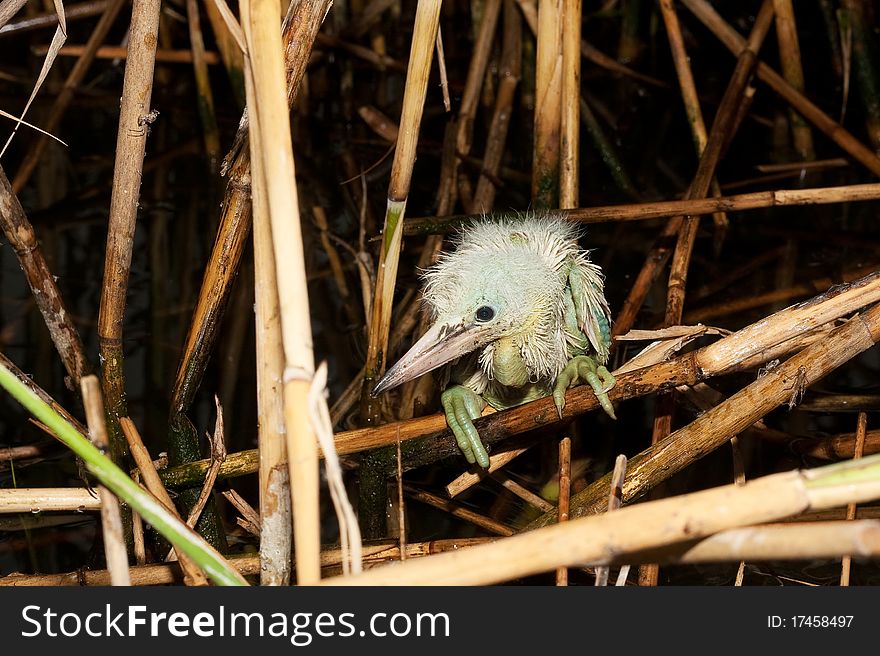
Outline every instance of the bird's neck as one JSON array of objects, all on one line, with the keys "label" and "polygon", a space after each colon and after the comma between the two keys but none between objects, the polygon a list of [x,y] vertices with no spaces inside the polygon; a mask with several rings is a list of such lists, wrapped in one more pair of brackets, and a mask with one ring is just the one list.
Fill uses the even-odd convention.
[{"label": "bird's neck", "polygon": [[498,384],[509,387],[521,387],[529,383],[529,372],[522,357],[520,348],[513,338],[505,337],[496,341],[493,345],[494,351],[493,355],[491,376]]}]

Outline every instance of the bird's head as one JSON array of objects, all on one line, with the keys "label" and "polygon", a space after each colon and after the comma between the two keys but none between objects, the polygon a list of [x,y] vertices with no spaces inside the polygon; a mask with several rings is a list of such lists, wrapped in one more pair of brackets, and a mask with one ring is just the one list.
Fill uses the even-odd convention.
[{"label": "bird's head", "polygon": [[538,377],[558,374],[558,352],[565,353],[564,298],[566,283],[564,265],[567,258],[576,250],[576,227],[560,220],[533,216],[476,224],[462,231],[456,251],[442,255],[436,264],[425,271],[424,300],[433,320],[431,327],[394,366],[389,369],[373,390],[374,396],[474,351],[482,351],[480,361],[485,370],[491,369],[492,345],[501,338],[512,338],[519,348],[530,374]]}]

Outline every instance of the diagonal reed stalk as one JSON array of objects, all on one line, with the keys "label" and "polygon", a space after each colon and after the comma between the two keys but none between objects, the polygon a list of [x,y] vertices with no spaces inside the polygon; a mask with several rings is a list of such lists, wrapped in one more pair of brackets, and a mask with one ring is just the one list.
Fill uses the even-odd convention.
[{"label": "diagonal reed stalk", "polygon": [[244,579],[221,555],[165,508],[151,495],[143,490],[73,426],[44,402],[4,366],[0,363],[0,384],[36,418],[50,429],[56,437],[82,459],[88,469],[107,488],[127,503],[178,549],[192,558],[218,585],[246,585]]}]

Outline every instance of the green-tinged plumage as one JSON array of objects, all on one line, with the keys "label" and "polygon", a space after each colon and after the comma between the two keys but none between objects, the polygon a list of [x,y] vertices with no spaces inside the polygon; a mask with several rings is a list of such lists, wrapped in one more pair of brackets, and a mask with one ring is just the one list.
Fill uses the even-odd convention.
[{"label": "green-tinged plumage", "polygon": [[455,250],[445,254],[425,272],[424,301],[434,322],[428,332],[389,370],[374,390],[376,394],[449,362],[444,379],[454,385],[446,389],[441,399],[450,425],[468,461],[488,466],[488,457],[473,425],[487,403],[500,410],[553,393],[561,413],[565,388],[581,379],[589,382],[603,398],[605,410],[614,415],[605,393],[614,382],[604,367],[610,353],[610,311],[604,295],[602,271],[577,244],[578,226],[551,213],[527,213],[479,222],[460,231]]}]

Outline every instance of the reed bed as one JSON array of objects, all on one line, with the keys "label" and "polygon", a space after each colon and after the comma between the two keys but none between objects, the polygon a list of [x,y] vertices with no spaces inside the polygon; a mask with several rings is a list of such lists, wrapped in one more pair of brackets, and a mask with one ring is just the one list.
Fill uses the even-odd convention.
[{"label": "reed bed", "polygon": [[[245,0],[239,5],[213,0],[94,0],[68,3],[61,18],[34,3],[0,2],[2,142],[12,134],[0,172],[0,585],[624,585],[880,585],[880,350],[880,193],[879,12],[865,0],[800,3],[784,0],[583,3],[579,0],[388,1]],[[469,223],[525,210],[548,210],[582,226],[581,243],[603,269],[612,316],[613,422],[588,386],[569,389],[562,413],[545,397],[474,420],[491,457],[488,470],[467,466],[438,403],[443,380],[433,373],[380,396],[370,394],[377,380],[431,324],[421,307],[419,276]]]}]

